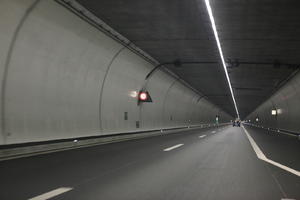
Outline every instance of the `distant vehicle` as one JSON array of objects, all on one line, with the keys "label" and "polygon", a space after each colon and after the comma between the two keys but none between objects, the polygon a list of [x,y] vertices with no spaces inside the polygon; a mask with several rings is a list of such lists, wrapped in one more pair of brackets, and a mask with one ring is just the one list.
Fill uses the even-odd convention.
[{"label": "distant vehicle", "polygon": [[239,127],[240,127],[240,122],[241,124],[240,120],[236,120],[232,122],[234,123],[232,124],[234,128],[236,126]]}]

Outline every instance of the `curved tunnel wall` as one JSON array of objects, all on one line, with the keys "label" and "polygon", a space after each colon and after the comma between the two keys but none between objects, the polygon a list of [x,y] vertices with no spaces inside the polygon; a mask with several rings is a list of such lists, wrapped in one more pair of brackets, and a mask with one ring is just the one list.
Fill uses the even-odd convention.
[{"label": "curved tunnel wall", "polygon": [[[199,100],[199,95],[165,72],[159,71],[154,74],[149,81],[147,88],[154,102],[137,106],[136,92],[140,90],[144,82],[144,77],[154,66],[130,50],[106,35],[54,1],[42,0],[1,0],[0,5],[0,74],[2,78],[1,87],[1,125],[0,144],[9,144],[109,134],[124,132],[137,131],[193,125],[204,123],[214,123],[216,114],[220,115],[220,122],[227,122],[232,118],[223,112],[203,98]],[[127,111],[128,119],[123,118]]]},{"label": "curved tunnel wall", "polygon": [[[251,120],[251,123],[271,128],[285,130],[293,132],[298,133],[300,132],[300,125],[299,121],[300,115],[300,74],[299,73],[290,80],[281,88],[247,117],[246,120]],[[277,111],[277,115],[272,115],[271,112],[273,109]],[[259,121],[255,121],[258,116]]]}]

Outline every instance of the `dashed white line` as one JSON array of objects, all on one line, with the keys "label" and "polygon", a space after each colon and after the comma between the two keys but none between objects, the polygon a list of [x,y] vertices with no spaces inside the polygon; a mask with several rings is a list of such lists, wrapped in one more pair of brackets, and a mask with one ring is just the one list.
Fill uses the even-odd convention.
[{"label": "dashed white line", "polygon": [[164,151],[170,151],[179,147],[183,146],[185,144],[178,144],[176,145],[175,145],[171,147],[164,149]]},{"label": "dashed white line", "polygon": [[203,135],[199,136],[199,138],[203,138],[207,136],[206,135]]},{"label": "dashed white line", "polygon": [[40,195],[29,199],[30,200],[46,200],[52,198],[61,194],[69,191],[73,189],[74,188],[68,187],[62,187]]},{"label": "dashed white line", "polygon": [[298,171],[281,164],[267,158],[257,145],[246,129],[245,129],[243,125],[242,127],[248,138],[248,139],[258,158],[266,162],[278,167],[295,175],[300,176],[300,172]]},{"label": "dashed white line", "polygon": [[212,131],[211,133],[216,133],[216,131]]}]

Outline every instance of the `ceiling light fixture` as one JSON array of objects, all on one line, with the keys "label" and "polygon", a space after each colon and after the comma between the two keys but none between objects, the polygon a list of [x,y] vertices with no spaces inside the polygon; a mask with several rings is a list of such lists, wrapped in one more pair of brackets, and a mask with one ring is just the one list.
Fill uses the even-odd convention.
[{"label": "ceiling light fixture", "polygon": [[234,104],[237,116],[239,119],[239,113],[235,99],[233,91],[230,80],[227,69],[223,54],[221,46],[218,35],[216,28],[215,22],[212,11],[209,0],[205,0],[206,7],[208,12],[211,23],[211,24],[214,34],[217,44],[217,45],[221,59],[222,63],[226,76],[227,81],[230,89],[231,94]]}]

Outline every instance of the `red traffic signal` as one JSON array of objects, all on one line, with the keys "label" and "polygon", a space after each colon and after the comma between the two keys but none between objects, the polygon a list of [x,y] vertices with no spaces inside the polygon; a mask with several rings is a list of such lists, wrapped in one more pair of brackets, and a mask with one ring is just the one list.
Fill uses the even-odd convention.
[{"label": "red traffic signal", "polygon": [[148,94],[145,92],[141,92],[139,95],[139,97],[140,101],[144,101],[148,99]]},{"label": "red traffic signal", "polygon": [[138,95],[138,103],[143,102],[152,102],[152,100],[149,94],[149,92],[145,91],[140,91]]}]

